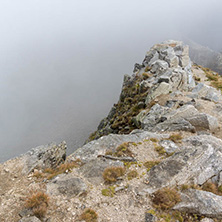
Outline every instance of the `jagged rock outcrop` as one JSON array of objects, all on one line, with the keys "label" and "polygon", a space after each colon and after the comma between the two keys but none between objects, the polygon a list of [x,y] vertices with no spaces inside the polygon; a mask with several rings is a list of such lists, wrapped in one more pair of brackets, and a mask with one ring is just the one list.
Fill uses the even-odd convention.
[{"label": "jagged rock outcrop", "polygon": [[195,136],[188,138],[185,142],[185,147],[180,147],[181,150],[177,152],[172,156],[163,161],[148,172],[147,177],[148,184],[146,190],[147,192],[151,193],[161,188],[168,186],[173,186],[185,184],[195,184],[202,185],[210,179],[214,177],[220,178],[219,177],[222,170],[222,140],[216,138],[212,136],[204,135]]},{"label": "jagged rock outcrop", "polygon": [[200,83],[192,90],[192,94],[189,96],[192,98],[199,98],[211,101],[218,102],[219,102],[220,96],[221,96],[221,92],[212,87],[202,83]]},{"label": "jagged rock outcrop", "polygon": [[192,213],[209,217],[213,218],[222,219],[222,207],[221,209],[222,203],[222,197],[214,194],[213,193],[199,190],[192,189],[188,189],[182,193],[181,194],[182,201],[176,205],[173,209],[178,210],[185,212]]},{"label": "jagged rock outcrop", "polygon": [[[216,131],[218,127],[217,119],[209,114],[199,112],[195,107],[196,103],[195,99],[202,99],[215,102],[222,101],[221,92],[210,86],[204,83],[199,83],[196,85],[193,76],[192,67],[192,63],[189,57],[189,47],[178,41],[169,40],[160,44],[154,45],[147,53],[141,65],[135,64],[134,73],[132,76],[125,75],[122,89],[119,101],[112,108],[108,116],[101,121],[96,132],[90,136],[89,141],[111,133],[126,134],[137,128],[141,128],[150,131],[185,131],[193,132],[201,130],[209,130],[212,132]],[[177,100],[175,92],[185,95],[191,99],[185,103]],[[165,97],[165,104],[161,105],[157,104],[153,106],[161,97]]]},{"label": "jagged rock outcrop", "polygon": [[63,141],[63,142],[57,145],[56,143],[52,143],[47,145],[38,146],[38,147],[32,149],[22,156],[25,162],[25,165],[23,170],[25,173],[29,173],[35,169],[55,168],[56,167],[60,164],[64,162],[66,158],[66,150],[67,146],[65,141]]},{"label": "jagged rock outcrop", "polygon": [[191,62],[189,56],[189,48],[181,42],[170,40],[153,46],[146,55],[142,65],[136,64],[134,70],[133,76],[125,76],[124,79],[122,90],[118,103],[114,105],[107,117],[101,121],[96,132],[90,136],[89,140],[87,141],[99,138],[100,136],[107,135],[111,133],[129,133],[134,129],[138,127],[132,119],[137,116],[142,109],[149,108],[150,104],[159,96],[168,94],[173,91],[178,90],[187,90],[194,87],[195,85],[191,68]]}]

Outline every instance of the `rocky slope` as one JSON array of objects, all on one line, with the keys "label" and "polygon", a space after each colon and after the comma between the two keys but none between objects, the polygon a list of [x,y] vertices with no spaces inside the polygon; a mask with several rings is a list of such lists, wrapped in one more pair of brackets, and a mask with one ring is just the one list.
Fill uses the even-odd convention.
[{"label": "rocky slope", "polygon": [[222,134],[220,130],[222,122],[222,98],[221,94],[222,78],[216,73],[208,69],[192,64],[189,55],[189,48],[181,42],[171,40],[153,46],[147,53],[142,64],[136,64],[132,76],[125,75],[121,94],[119,100],[112,108],[108,116],[101,121],[96,132],[92,134],[85,145],[66,158],[66,143],[45,145],[33,149],[18,158],[12,159],[0,165],[0,221],[49,221],[53,222],[68,221],[127,221],[203,221],[222,221]]}]

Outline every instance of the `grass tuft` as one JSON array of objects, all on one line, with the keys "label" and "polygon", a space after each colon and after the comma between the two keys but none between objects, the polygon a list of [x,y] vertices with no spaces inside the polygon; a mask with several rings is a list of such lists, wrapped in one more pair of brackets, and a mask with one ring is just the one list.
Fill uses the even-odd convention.
[{"label": "grass tuft", "polygon": [[170,140],[176,143],[180,143],[183,138],[181,135],[182,134],[176,133],[178,134],[173,134],[169,137],[169,141]]},{"label": "grass tuft", "polygon": [[82,163],[80,159],[76,159],[75,161],[64,163],[59,166],[58,167],[54,169],[55,168],[48,168],[44,169],[42,173],[38,171],[33,173],[33,177],[40,178],[47,178],[49,180],[55,177],[60,174],[68,172],[71,172],[72,169],[78,167],[82,165]]},{"label": "grass tuft", "polygon": [[32,191],[31,191],[29,196],[28,196],[26,201],[25,202],[25,207],[32,210],[33,214],[37,217],[39,218],[43,218],[45,215],[47,211],[47,209],[49,202],[49,196],[45,193],[41,191],[36,191],[38,192]]},{"label": "grass tuft", "polygon": [[90,209],[86,209],[80,216],[80,220],[84,220],[86,222],[97,222],[98,220],[98,216],[96,212],[94,210]]},{"label": "grass tuft", "polygon": [[116,167],[112,166],[114,167],[109,167],[104,170],[103,174],[103,178],[106,184],[107,183],[112,183],[117,181],[117,179],[125,174],[125,169],[122,167],[118,167],[118,166]]},{"label": "grass tuft", "polygon": [[116,152],[112,155],[119,157],[126,157],[124,156],[132,157],[134,156],[132,151],[129,149],[129,144],[131,143],[125,142],[123,143],[116,148]]},{"label": "grass tuft", "polygon": [[101,193],[103,194],[101,195],[112,197],[115,195],[115,187],[113,186],[111,186],[105,189],[102,189]]},{"label": "grass tuft", "polygon": [[177,204],[177,203],[181,201],[180,194],[174,189],[167,188],[163,188],[155,192],[153,197],[152,200],[154,204],[155,207],[162,210],[166,210],[171,208]]},{"label": "grass tuft", "polygon": [[137,177],[138,176],[138,172],[135,170],[131,170],[127,175],[128,180],[132,180],[132,179]]},{"label": "grass tuft", "polygon": [[148,172],[151,168],[160,163],[160,161],[147,161],[143,164],[147,169]]}]

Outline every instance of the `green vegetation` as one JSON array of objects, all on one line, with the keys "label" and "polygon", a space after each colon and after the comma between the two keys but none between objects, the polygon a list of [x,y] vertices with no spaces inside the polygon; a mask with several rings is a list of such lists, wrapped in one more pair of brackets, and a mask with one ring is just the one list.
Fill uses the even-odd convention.
[{"label": "green vegetation", "polygon": [[143,164],[147,169],[148,172],[151,168],[160,163],[160,161],[155,161],[151,160],[153,161],[147,161]]},{"label": "green vegetation", "polygon": [[[145,102],[148,92],[141,92],[140,89],[140,83],[145,79],[143,78],[148,78],[149,74],[145,74],[140,76],[135,76],[133,80],[124,83],[120,97],[120,98],[117,104],[114,104],[113,109],[113,114],[101,121],[99,129],[95,132],[90,135],[88,140],[86,141],[88,142],[92,140],[97,139],[102,136],[107,135],[110,133],[123,134],[127,134],[131,132],[133,130],[138,128],[135,124],[133,120],[133,117],[137,116],[140,112],[141,111],[146,108],[145,106]],[[141,101],[144,106],[145,107],[141,106]],[[108,131],[107,129],[108,126]]]},{"label": "green vegetation", "polygon": [[158,139],[154,138],[150,138],[150,141],[154,142],[158,142]]},{"label": "green vegetation", "polygon": [[207,78],[211,83],[211,85],[217,89],[222,90],[222,78],[219,74],[214,72],[208,68],[203,68],[205,67],[197,66],[199,67],[204,71]]},{"label": "green vegetation", "polygon": [[167,153],[166,152],[164,148],[164,147],[156,145],[154,145],[155,150],[159,155],[163,155]]},{"label": "green vegetation", "polygon": [[102,189],[101,193],[102,191],[102,195],[112,197],[115,195],[115,187],[113,186],[111,186],[105,189]]},{"label": "green vegetation", "polygon": [[177,133],[176,134],[172,134],[169,138],[169,140],[170,140],[176,143],[180,143],[183,138],[181,135],[182,134]]},{"label": "green vegetation", "polygon": [[123,143],[116,148],[116,152],[112,155],[119,157],[121,157],[128,156],[133,157],[133,153],[132,152],[129,148],[130,143],[126,142]]}]

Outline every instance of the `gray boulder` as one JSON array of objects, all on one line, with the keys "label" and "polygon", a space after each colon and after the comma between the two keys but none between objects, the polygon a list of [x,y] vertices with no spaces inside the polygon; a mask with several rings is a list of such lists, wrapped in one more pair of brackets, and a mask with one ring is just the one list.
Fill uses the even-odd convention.
[{"label": "gray boulder", "polygon": [[172,118],[172,119],[167,120],[162,123],[157,124],[156,126],[151,129],[149,129],[153,132],[157,132],[172,131],[185,131],[194,133],[196,131],[194,126],[193,126],[186,120],[182,118],[175,118],[177,119]]},{"label": "gray boulder", "polygon": [[210,130],[212,132],[216,131],[218,129],[219,125],[217,120],[218,119],[214,117],[204,113],[201,113],[194,115],[187,118],[185,119],[192,125],[197,129],[195,130]]},{"label": "gray boulder", "polygon": [[181,193],[181,197],[182,201],[172,208],[175,210],[178,210],[184,212],[201,215],[208,217],[220,219],[222,219],[222,197],[214,194],[213,193],[199,190],[191,189],[189,189]]},{"label": "gray boulder", "polygon": [[66,160],[66,152],[67,146],[65,141],[64,141],[59,144],[53,143],[46,145],[39,146],[35,148],[32,149],[22,156],[24,159],[25,164],[24,167],[23,172],[25,173],[29,173],[35,169],[55,168]]},{"label": "gray boulder", "polygon": [[165,82],[161,82],[161,83],[151,89],[151,90],[148,94],[146,100],[146,102],[145,102],[147,105],[153,100],[157,98],[158,96],[167,94],[172,91],[172,86],[169,84]]},{"label": "gray boulder", "polygon": [[154,167],[148,172],[147,177],[147,181],[149,181],[146,191],[151,193],[158,189],[168,186],[172,186],[186,184],[197,184],[202,185],[211,178],[217,175],[219,175],[222,170],[222,140],[212,136],[206,135],[202,135],[200,136],[196,136],[190,137],[184,141],[185,145],[180,148],[182,150],[177,152],[172,156],[163,161],[159,164]]},{"label": "gray boulder", "polygon": [[148,51],[144,59],[142,64],[144,67],[148,65],[149,65],[149,66],[157,60],[159,59],[159,53],[155,50],[152,50]]},{"label": "gray boulder", "polygon": [[47,192],[51,195],[56,195],[61,194],[69,196],[79,196],[87,191],[87,187],[83,180],[77,177],[73,177],[72,175],[69,175],[63,174],[56,177],[56,178],[47,184]]},{"label": "gray boulder", "polygon": [[123,162],[119,161],[115,161],[107,159],[102,159],[102,158],[100,159],[92,160],[83,165],[79,170],[80,173],[92,183],[95,184],[99,184],[103,182],[103,180],[102,175],[104,170],[108,167],[115,166],[119,166],[123,167],[124,166]]},{"label": "gray boulder", "polygon": [[151,72],[154,73],[160,74],[167,70],[169,67],[168,63],[166,61],[162,60],[157,60],[151,64]]},{"label": "gray boulder", "polygon": [[192,91],[192,95],[191,93],[190,97],[195,98],[200,98],[211,101],[218,102],[221,100],[221,93],[217,90],[214,88],[203,83],[199,83]]}]

